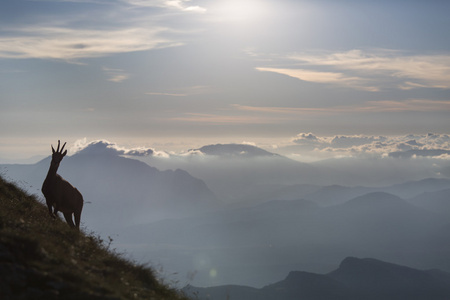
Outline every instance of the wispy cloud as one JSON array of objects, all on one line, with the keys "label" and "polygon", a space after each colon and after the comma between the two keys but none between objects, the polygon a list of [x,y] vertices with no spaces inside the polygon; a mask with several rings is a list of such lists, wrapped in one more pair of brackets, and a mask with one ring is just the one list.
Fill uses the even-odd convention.
[{"label": "wispy cloud", "polygon": [[[450,89],[450,54],[428,55],[412,55],[400,51],[386,50],[363,51],[358,49],[345,52],[325,53],[302,53],[290,55],[273,59],[273,64],[279,64],[275,67],[271,66],[257,67],[256,70],[279,73],[306,81],[339,85],[371,91],[378,91],[388,88],[406,89],[423,88],[429,88]],[[289,68],[279,66],[280,62],[286,65],[286,58]]]},{"label": "wispy cloud", "polygon": [[192,95],[199,95],[203,94],[210,93],[213,91],[211,87],[206,86],[202,86],[198,85],[200,86],[194,86],[178,88],[171,91],[157,91],[147,92],[145,93],[146,95],[163,96],[184,97]]},{"label": "wispy cloud", "polygon": [[118,83],[127,80],[130,76],[130,74],[126,73],[124,70],[120,69],[113,69],[105,67],[103,67],[103,70],[108,77],[108,81],[116,82]]},{"label": "wispy cloud", "polygon": [[197,123],[210,124],[214,125],[227,124],[264,124],[277,122],[273,119],[269,119],[262,116],[235,115],[205,114],[207,113],[187,113],[183,116],[170,118],[171,121],[179,121]]},{"label": "wispy cloud", "polygon": [[269,68],[259,67],[255,69],[259,70],[257,71],[272,72],[277,73],[285,75],[305,81],[311,82],[322,83],[327,83],[343,85],[353,88],[358,89],[370,91],[377,91],[380,90],[376,87],[364,85],[364,83],[367,81],[360,77],[351,76],[347,76],[343,73],[337,72],[326,72],[301,69],[273,68]]},{"label": "wispy cloud", "polygon": [[[171,47],[183,45],[184,41],[179,37],[185,32],[189,32],[187,28],[176,28],[176,22],[169,22],[167,18],[175,18],[180,14],[189,15],[193,12],[199,13],[205,10],[199,6],[190,5],[190,1],[180,0],[165,1],[159,0],[117,0],[113,1],[93,0],[68,0],[59,2],[61,6],[68,5],[63,2],[72,2],[71,7],[62,14],[49,10],[48,15],[45,19],[40,18],[32,19],[26,25],[15,27],[4,24],[0,28],[0,58],[19,59],[26,59],[33,58],[62,60],[76,62],[80,59],[106,56],[115,54]],[[96,11],[91,11],[91,5],[95,5]],[[76,4],[76,11],[70,8]],[[100,11],[99,6],[104,8]]]},{"label": "wispy cloud", "polygon": [[126,3],[134,6],[147,7],[161,7],[177,9],[183,11],[201,12],[200,13],[206,12],[207,8],[196,5],[189,5],[191,1],[189,0],[121,0]]},{"label": "wispy cloud", "polygon": [[[179,121],[196,123],[223,124],[270,124],[283,123],[289,120],[298,120],[298,117],[342,115],[368,113],[425,112],[442,112],[446,111],[450,112],[450,101],[438,101],[418,99],[412,99],[403,101],[368,101],[364,103],[356,105],[342,106],[316,107],[277,107],[249,106],[237,104],[233,104],[230,108],[224,109],[218,113],[207,113],[187,112],[180,116],[170,118],[170,121]],[[153,93],[151,94],[174,96],[182,96],[163,93]]]},{"label": "wispy cloud", "polygon": [[147,50],[166,47],[177,46],[182,43],[160,37],[161,33],[168,30],[167,28],[131,28],[115,30],[101,30],[79,29],[56,27],[30,27],[15,30],[11,30],[8,36],[0,37],[0,58],[34,58],[49,59],[72,60],[83,58],[98,57],[112,54]]},{"label": "wispy cloud", "polygon": [[380,101],[368,101],[362,104],[345,106],[336,106],[312,108],[300,107],[267,107],[247,106],[235,104],[234,108],[238,110],[276,114],[297,115],[331,115],[347,113],[378,112],[391,112],[414,111],[422,112],[426,111],[430,112],[435,111],[450,111],[450,101],[440,101],[421,99],[409,99],[411,100],[397,101],[390,100]]}]

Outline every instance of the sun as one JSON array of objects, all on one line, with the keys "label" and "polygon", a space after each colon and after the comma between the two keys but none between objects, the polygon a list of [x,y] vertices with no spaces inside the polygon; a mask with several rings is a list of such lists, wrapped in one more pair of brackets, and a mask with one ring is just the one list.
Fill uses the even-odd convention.
[{"label": "sun", "polygon": [[259,21],[268,13],[268,9],[267,5],[265,1],[259,0],[233,0],[229,1],[222,1],[211,8],[218,19],[218,21],[231,22],[246,23],[250,23],[254,22]]}]

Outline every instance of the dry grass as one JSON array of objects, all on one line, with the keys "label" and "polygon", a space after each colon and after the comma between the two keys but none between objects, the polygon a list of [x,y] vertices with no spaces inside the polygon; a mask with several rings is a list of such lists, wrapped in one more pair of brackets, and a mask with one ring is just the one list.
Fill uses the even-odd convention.
[{"label": "dry grass", "polygon": [[156,278],[152,269],[126,259],[116,252],[109,249],[109,244],[104,242],[97,234],[80,232],[70,228],[64,221],[50,218],[46,206],[41,203],[33,196],[28,195],[14,184],[7,182],[0,177],[0,245],[9,249],[15,255],[15,259],[28,268],[47,274],[57,282],[67,283],[68,287],[87,294],[113,297],[121,299],[186,299],[179,292],[160,283]]}]

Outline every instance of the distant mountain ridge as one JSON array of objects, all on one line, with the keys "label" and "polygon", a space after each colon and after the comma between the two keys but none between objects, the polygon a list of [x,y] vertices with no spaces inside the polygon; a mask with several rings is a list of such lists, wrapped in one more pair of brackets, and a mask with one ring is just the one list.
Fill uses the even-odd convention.
[{"label": "distant mountain ridge", "polygon": [[202,264],[195,267],[198,273],[193,283],[202,286],[236,283],[252,286],[260,286],[268,283],[292,270],[292,266],[313,272],[327,272],[332,269],[333,262],[349,255],[354,256],[376,257],[380,259],[407,265],[417,268],[440,268],[446,271],[450,270],[448,231],[450,224],[447,217],[415,206],[397,196],[383,192],[373,192],[352,199],[342,204],[324,207],[307,200],[275,200],[257,205],[223,210],[191,218],[138,225],[125,228],[120,234],[122,243],[129,245],[138,244],[143,240],[156,244],[171,245],[171,258],[149,246],[145,251],[141,248],[139,254],[154,253],[165,259],[167,267],[185,271],[192,269],[192,265],[185,262],[186,257],[191,257],[187,261],[195,260],[200,253],[211,261],[211,265],[219,271],[219,275],[213,280],[208,277],[209,267]]},{"label": "distant mountain ridge", "polygon": [[379,299],[388,300],[444,300],[450,298],[450,273],[443,272],[438,270],[419,270],[370,258],[363,258],[347,257],[341,263],[338,269],[327,274],[319,274],[297,271],[290,272],[288,276],[283,280],[259,289],[234,285],[203,288],[188,286],[183,289],[187,295],[193,292],[200,300],[209,299],[221,299],[246,300],[252,299],[265,300],[295,300],[299,299],[314,300],[344,299],[349,300],[375,300]]}]

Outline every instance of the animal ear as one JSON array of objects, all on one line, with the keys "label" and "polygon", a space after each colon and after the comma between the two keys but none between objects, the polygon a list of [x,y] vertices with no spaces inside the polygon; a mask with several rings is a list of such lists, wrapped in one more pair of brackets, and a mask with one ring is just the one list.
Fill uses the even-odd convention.
[{"label": "animal ear", "polygon": [[63,155],[63,157],[67,154],[67,150],[65,150],[62,155]]},{"label": "animal ear", "polygon": [[55,152],[55,151],[52,145],[51,146],[53,155]]}]

